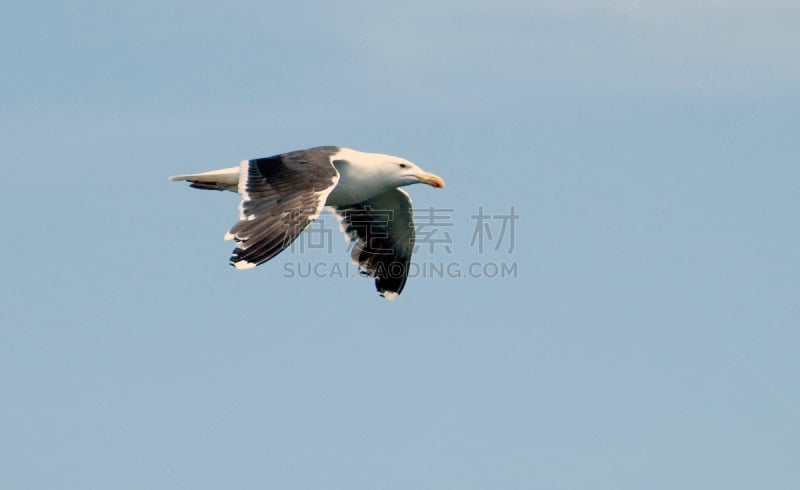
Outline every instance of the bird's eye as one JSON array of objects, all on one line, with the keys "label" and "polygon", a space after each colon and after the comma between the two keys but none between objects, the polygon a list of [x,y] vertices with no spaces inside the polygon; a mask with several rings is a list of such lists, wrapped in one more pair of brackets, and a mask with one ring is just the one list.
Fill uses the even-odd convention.
[{"label": "bird's eye", "polygon": [[404,163],[399,163],[399,167],[403,169],[408,168],[408,164]]}]

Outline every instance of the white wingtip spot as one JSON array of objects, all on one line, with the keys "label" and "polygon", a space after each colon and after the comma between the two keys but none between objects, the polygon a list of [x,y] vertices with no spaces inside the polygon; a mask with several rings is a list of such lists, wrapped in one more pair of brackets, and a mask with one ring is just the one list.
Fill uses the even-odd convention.
[{"label": "white wingtip spot", "polygon": [[233,233],[227,232],[224,237],[224,240],[227,241],[232,240],[234,237]]},{"label": "white wingtip spot", "polygon": [[241,260],[243,261],[236,262],[232,265],[238,270],[245,270],[250,269],[256,267],[257,264],[248,262]]},{"label": "white wingtip spot", "polygon": [[399,296],[397,292],[384,291],[382,294],[383,297],[390,301],[394,301]]}]

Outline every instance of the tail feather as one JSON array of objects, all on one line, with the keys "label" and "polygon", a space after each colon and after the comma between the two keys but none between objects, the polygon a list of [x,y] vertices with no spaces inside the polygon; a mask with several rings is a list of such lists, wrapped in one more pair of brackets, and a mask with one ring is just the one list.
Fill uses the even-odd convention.
[{"label": "tail feather", "polygon": [[169,181],[188,181],[192,188],[211,190],[226,190],[234,192],[238,192],[239,166],[195,174],[178,175],[169,177]]},{"label": "tail feather", "polygon": [[215,190],[219,191],[230,190],[235,191],[236,189],[230,187],[220,183],[211,183],[197,182],[189,181],[191,189],[192,188],[206,190]]}]

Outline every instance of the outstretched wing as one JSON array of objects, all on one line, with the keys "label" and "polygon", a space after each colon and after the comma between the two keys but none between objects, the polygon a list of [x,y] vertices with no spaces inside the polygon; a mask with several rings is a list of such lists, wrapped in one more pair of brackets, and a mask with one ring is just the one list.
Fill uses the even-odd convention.
[{"label": "outstretched wing", "polygon": [[395,299],[402,291],[407,280],[410,261],[413,250],[415,236],[410,196],[401,189],[392,189],[360,203],[332,208],[339,221],[341,229],[350,240],[354,242],[351,257],[359,266],[362,273],[375,278],[375,284],[379,293],[388,299]]},{"label": "outstretched wing", "polygon": [[231,253],[230,264],[239,269],[247,269],[268,261],[293,242],[302,231],[319,215],[325,204],[326,198],[338,182],[339,174],[332,164],[326,151],[299,151],[266,158],[244,161],[240,165],[238,189],[243,198],[239,206],[240,219],[225,236],[226,240],[234,239],[238,247]]}]

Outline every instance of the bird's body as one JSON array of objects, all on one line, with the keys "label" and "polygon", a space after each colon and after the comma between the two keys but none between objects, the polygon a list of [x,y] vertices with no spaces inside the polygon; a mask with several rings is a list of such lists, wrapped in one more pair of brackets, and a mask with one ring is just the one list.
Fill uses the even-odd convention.
[{"label": "bird's body", "polygon": [[269,260],[288,246],[326,207],[335,214],[345,235],[354,242],[352,257],[364,273],[375,278],[378,291],[387,298],[394,299],[404,288],[414,242],[414,229],[410,198],[399,187],[416,183],[425,183],[435,187],[444,187],[441,177],[423,171],[408,160],[388,155],[362,152],[331,146],[301,150],[259,159],[242,161],[239,166],[195,174],[175,176],[169,179],[189,181],[194,188],[231,191],[241,193],[240,218],[224,237],[235,240],[237,246],[230,259],[232,265],[238,269],[251,268]]}]

